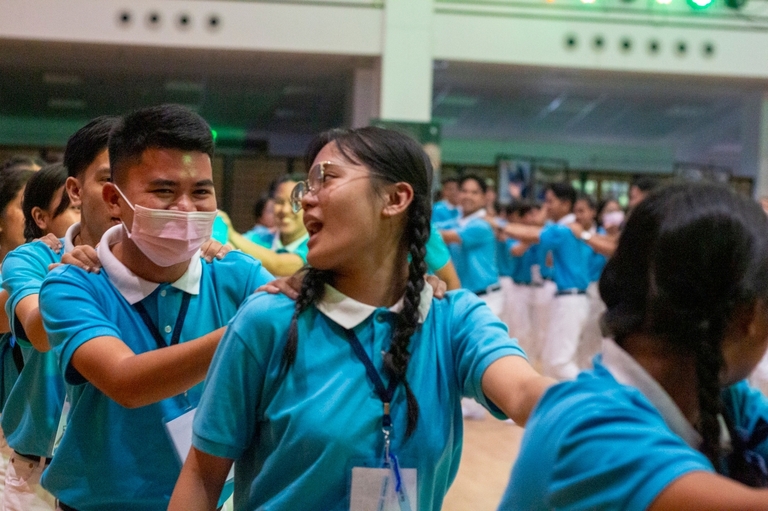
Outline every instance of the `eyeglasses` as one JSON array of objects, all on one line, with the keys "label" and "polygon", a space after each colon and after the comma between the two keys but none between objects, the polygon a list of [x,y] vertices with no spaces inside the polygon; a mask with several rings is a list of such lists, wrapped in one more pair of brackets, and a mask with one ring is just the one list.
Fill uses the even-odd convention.
[{"label": "eyeglasses", "polygon": [[307,180],[297,183],[291,193],[290,199],[293,212],[298,213],[302,208],[302,198],[309,193],[317,194],[322,187],[324,179],[324,171],[326,166],[334,164],[328,160],[315,165],[309,170]]}]

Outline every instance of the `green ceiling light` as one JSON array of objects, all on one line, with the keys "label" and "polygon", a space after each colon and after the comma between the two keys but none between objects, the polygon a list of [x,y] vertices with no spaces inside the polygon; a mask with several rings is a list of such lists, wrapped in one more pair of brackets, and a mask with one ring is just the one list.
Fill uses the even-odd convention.
[{"label": "green ceiling light", "polygon": [[215,129],[211,129],[211,133],[213,138],[213,140],[215,143],[218,137],[218,133]]},{"label": "green ceiling light", "polygon": [[690,7],[696,10],[702,10],[708,8],[714,4],[714,0],[686,0]]},{"label": "green ceiling light", "polygon": [[743,7],[747,2],[747,0],[725,0],[725,5],[730,8],[733,9],[739,9]]}]

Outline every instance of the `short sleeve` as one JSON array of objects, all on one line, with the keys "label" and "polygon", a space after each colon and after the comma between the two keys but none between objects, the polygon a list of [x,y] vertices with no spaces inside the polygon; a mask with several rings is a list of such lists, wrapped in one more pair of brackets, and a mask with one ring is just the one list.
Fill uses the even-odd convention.
[{"label": "short sleeve", "polygon": [[542,228],[540,235],[540,240],[539,244],[544,251],[549,251],[557,248],[560,244],[564,236],[568,235],[572,236],[572,233],[568,227],[556,224],[551,224]]},{"label": "short sleeve", "polygon": [[500,418],[506,418],[485,396],[482,389],[482,378],[485,371],[494,361],[506,356],[519,356],[526,358],[525,354],[514,338],[510,338],[506,326],[493,314],[488,306],[475,295],[464,290],[449,293],[453,302],[453,316],[450,327],[453,352],[455,359],[456,371],[462,391],[462,395],[473,398],[490,410]]},{"label": "short sleeve", "polygon": [[257,294],[250,298],[241,308],[230,323],[212,361],[205,384],[204,391],[195,416],[193,427],[193,445],[199,450],[211,455],[231,459],[239,458],[252,441],[259,419],[257,415],[270,356],[277,334],[274,323],[270,318],[271,303],[280,298],[262,294]]},{"label": "short sleeve", "polygon": [[426,245],[426,252],[425,261],[429,271],[434,272],[444,267],[450,260],[450,253],[448,248],[442,237],[434,224],[432,224],[430,235]]},{"label": "short sleeve", "polygon": [[87,381],[71,365],[72,354],[84,343],[95,338],[105,336],[121,338],[121,334],[101,302],[91,279],[107,278],[103,273],[98,275],[88,275],[81,269],[66,265],[55,269],[46,277],[40,290],[39,302],[45,329],[48,334],[49,341],[58,359],[59,367],[67,382],[73,385],[83,384]]},{"label": "short sleeve", "polygon": [[461,239],[463,247],[472,247],[495,241],[495,237],[491,225],[481,219],[477,221],[471,221],[462,227],[457,227],[456,232]]},{"label": "short sleeve", "polygon": [[22,325],[14,313],[20,301],[28,296],[39,294],[41,286],[48,272],[48,265],[58,260],[48,248],[42,242],[35,242],[23,245],[7,255],[3,262],[2,268],[3,272],[3,288],[8,293],[9,297],[6,303],[6,312],[10,321],[11,331],[19,341],[28,341]]}]

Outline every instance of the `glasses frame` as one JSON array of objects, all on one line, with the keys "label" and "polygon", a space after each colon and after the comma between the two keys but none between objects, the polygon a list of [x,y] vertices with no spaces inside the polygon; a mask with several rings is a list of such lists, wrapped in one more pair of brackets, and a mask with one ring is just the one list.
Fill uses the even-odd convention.
[{"label": "glasses frame", "polygon": [[[324,170],[326,166],[335,164],[330,161],[322,161],[311,167],[307,175],[307,179],[296,184],[291,192],[290,200],[292,209],[294,213],[298,213],[302,208],[301,201],[306,194],[311,193],[316,195],[322,187],[324,176]],[[313,177],[313,172],[318,173],[314,170],[319,168],[319,176]]]}]

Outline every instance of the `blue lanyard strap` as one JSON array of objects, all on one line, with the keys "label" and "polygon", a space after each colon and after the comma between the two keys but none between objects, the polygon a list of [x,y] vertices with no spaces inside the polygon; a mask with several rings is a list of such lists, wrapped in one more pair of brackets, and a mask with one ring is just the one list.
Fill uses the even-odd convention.
[{"label": "blue lanyard strap", "polygon": [[374,386],[377,395],[382,402],[383,406],[382,426],[386,429],[391,428],[392,424],[390,412],[390,404],[393,398],[397,383],[396,378],[392,377],[386,388],[381,377],[353,330],[346,330],[347,337],[355,355],[364,364],[368,378]]},{"label": "blue lanyard strap", "polygon": [[[147,310],[141,302],[137,302],[134,306],[156,342],[159,348],[167,347],[165,340],[155,324],[153,322]],[[182,329],[187,313],[191,297],[191,295],[185,292],[183,295],[182,302],[173,332],[170,345],[175,345],[179,343]]]}]

